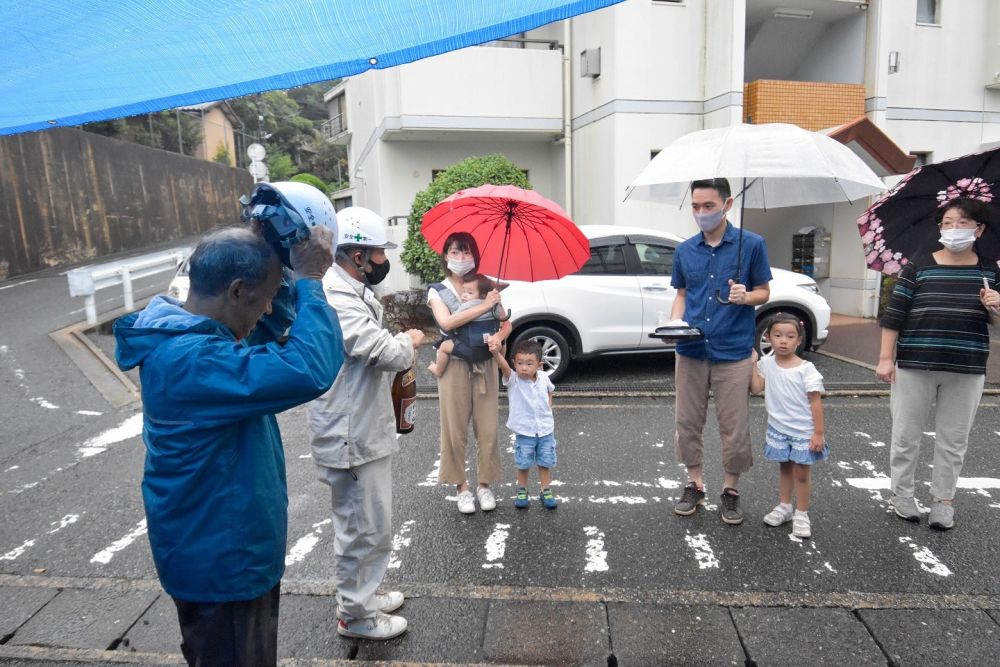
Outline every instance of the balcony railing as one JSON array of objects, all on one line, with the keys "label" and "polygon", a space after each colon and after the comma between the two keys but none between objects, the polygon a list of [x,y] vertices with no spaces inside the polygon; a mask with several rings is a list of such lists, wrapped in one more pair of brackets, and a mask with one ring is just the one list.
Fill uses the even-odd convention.
[{"label": "balcony railing", "polygon": [[343,114],[341,114],[321,123],[320,129],[325,139],[329,141],[334,139],[347,131],[346,120]]}]

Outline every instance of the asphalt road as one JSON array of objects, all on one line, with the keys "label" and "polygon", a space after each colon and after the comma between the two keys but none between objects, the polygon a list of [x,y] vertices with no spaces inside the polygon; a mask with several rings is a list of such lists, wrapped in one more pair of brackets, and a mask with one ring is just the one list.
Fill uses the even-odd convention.
[{"label": "asphalt road", "polygon": [[[706,473],[710,506],[687,519],[672,515],[671,506],[685,480],[672,446],[673,404],[671,397],[579,397],[557,393],[555,417],[560,460],[554,475],[560,508],[546,512],[535,499],[526,511],[512,507],[513,458],[507,431],[503,427],[505,481],[497,486],[499,506],[493,513],[458,514],[451,489],[436,484],[439,432],[436,400],[420,400],[417,431],[401,438],[401,450],[394,463],[393,557],[386,584],[442,591],[494,586],[562,591],[571,599],[592,590],[652,603],[690,596],[692,602],[710,604],[714,596],[786,594],[788,601],[812,595],[813,603],[846,594],[930,595],[953,600],[1000,593],[999,537],[995,527],[1000,516],[1000,401],[987,396],[981,405],[956,503],[957,529],[944,533],[898,520],[887,507],[889,419],[887,397],[836,397],[825,400],[831,459],[814,467],[813,540],[792,540],[788,527],[768,528],[760,519],[777,501],[777,467],[760,458],[741,483],[746,522],[737,528],[721,523],[716,506],[721,479],[717,433],[712,416],[707,433]],[[0,575],[150,582],[156,579],[147,544],[139,486],[143,459],[140,405],[111,408],[46,335],[80,319],[82,305],[66,296],[65,278],[54,272],[0,284],[0,420]],[[328,584],[334,562],[326,488],[318,482],[310,456],[303,407],[278,417],[286,443],[290,520],[285,582],[295,591]],[[581,366],[565,387],[622,383],[670,388],[670,355],[595,360]],[[871,380],[869,371],[814,355],[830,383],[847,386]],[[918,469],[921,501],[927,501],[931,456],[926,446]],[[759,450],[765,417],[761,400],[753,400],[752,431]],[[168,276],[139,286],[136,297],[163,289]],[[411,610],[413,629],[428,620]],[[461,607],[443,622],[464,617]],[[169,604],[157,610],[169,620]]]}]

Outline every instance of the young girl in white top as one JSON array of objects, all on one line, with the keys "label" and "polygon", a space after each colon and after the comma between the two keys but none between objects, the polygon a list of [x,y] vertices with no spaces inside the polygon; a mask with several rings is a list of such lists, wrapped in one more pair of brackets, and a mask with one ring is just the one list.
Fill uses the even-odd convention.
[{"label": "young girl in white top", "polygon": [[[826,459],[829,454],[824,438],[824,419],[821,396],[824,390],[822,377],[813,364],[800,358],[795,352],[804,337],[803,326],[796,316],[779,312],[769,320],[766,333],[773,352],[758,360],[755,351],[751,388],[753,395],[764,392],[768,419],[765,450],[765,459],[780,462],[779,504],[763,518],[769,526],[778,526],[792,521],[792,535],[802,538],[811,538],[811,526],[808,511],[811,488],[811,464]],[[795,492],[796,508],[793,513],[792,504],[793,487]]]}]

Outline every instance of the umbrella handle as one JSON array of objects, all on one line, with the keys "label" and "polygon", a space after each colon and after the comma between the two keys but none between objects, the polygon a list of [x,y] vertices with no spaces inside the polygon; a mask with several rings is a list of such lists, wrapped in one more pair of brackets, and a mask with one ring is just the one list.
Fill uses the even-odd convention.
[{"label": "umbrella handle", "polygon": [[726,305],[730,305],[732,303],[731,300],[722,298],[721,294],[721,290],[716,290],[715,297],[716,301],[720,304]]},{"label": "umbrella handle", "polygon": [[495,320],[502,322],[510,319],[511,317],[512,311],[508,310],[507,309],[506,314],[503,318],[499,315],[501,306],[500,304],[496,304],[492,307],[491,312]]}]

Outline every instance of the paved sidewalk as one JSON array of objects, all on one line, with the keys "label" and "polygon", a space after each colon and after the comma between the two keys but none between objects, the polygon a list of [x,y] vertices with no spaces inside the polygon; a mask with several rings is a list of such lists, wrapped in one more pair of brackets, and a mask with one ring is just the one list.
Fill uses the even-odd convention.
[{"label": "paved sidewalk", "polygon": [[[993,664],[1000,650],[1000,596],[912,594],[755,592],[751,591],[593,590],[557,588],[415,584],[399,586],[409,596],[403,609],[412,624],[408,634],[383,643],[342,639],[334,632],[335,592],[324,582],[286,581],[283,585],[279,650],[283,665],[406,664],[499,665],[941,665],[961,656],[961,664]],[[143,665],[182,664],[174,606],[155,581],[0,575],[0,594],[4,600],[0,665],[134,664]]]}]

